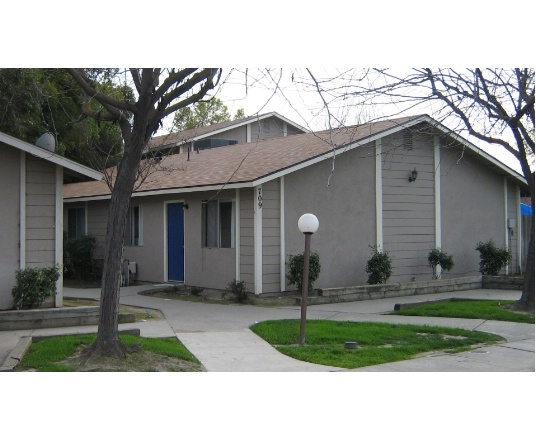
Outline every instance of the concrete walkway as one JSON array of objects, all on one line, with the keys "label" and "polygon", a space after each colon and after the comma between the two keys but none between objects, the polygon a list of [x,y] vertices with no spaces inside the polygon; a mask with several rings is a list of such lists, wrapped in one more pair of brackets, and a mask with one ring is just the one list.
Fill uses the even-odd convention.
[{"label": "concrete walkway", "polygon": [[[391,316],[382,314],[393,310],[395,304],[458,297],[463,298],[517,300],[521,294],[517,291],[495,290],[475,290],[377,300],[308,306],[307,319],[324,319],[340,321],[410,323],[436,325],[483,331],[498,334],[507,340],[503,343],[457,354],[429,354],[412,360],[362,368],[354,370],[346,370],[301,362],[283,355],[248,329],[256,322],[278,319],[300,319],[300,307],[260,307],[245,305],[223,305],[171,300],[139,295],[141,291],[153,286],[131,286],[121,290],[121,304],[161,310],[167,319],[120,325],[120,329],[139,328],[143,337],[176,336],[198,358],[208,371],[221,372],[276,372],[379,371],[425,371],[429,372],[470,371],[484,372],[535,371],[535,325],[479,320]],[[0,366],[10,355],[11,351],[23,336],[94,332],[96,326],[51,329],[25,330],[10,332],[0,331]],[[99,299],[101,289],[78,289],[64,288],[64,297]]]}]

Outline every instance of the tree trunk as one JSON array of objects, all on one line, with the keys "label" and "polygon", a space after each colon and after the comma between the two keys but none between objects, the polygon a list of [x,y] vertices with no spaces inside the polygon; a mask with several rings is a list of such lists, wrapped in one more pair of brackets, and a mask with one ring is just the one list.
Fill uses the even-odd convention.
[{"label": "tree trunk", "polygon": [[125,145],[124,155],[118,167],[118,172],[112,192],[109,210],[105,247],[101,295],[101,304],[97,339],[90,350],[90,356],[103,356],[126,357],[127,349],[118,337],[118,318],[120,291],[121,262],[123,247],[123,240],[130,201],[136,178],[137,172],[143,149],[143,137],[134,135],[128,145]]},{"label": "tree trunk", "polygon": [[531,223],[531,229],[529,247],[526,260],[525,276],[522,294],[521,298],[518,301],[515,306],[516,309],[534,313],[535,309],[535,248],[534,250],[535,242],[535,223],[534,208],[535,204],[534,199],[534,185],[532,185],[531,204],[533,213]]}]

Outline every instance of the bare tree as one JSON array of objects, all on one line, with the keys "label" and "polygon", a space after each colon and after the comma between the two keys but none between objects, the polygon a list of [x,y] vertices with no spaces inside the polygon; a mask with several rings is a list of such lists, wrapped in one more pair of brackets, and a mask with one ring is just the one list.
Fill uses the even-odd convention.
[{"label": "bare tree", "polygon": [[[333,108],[357,102],[361,108],[374,107],[389,108],[389,116],[399,115],[409,110],[413,112],[426,108],[426,113],[432,113],[434,118],[455,130],[459,130],[491,145],[495,145],[513,155],[519,163],[532,195],[532,207],[534,213],[534,104],[535,100],[534,69],[528,68],[445,69],[417,68],[407,72],[398,73],[388,69],[350,69],[328,76],[320,77],[307,70],[307,74],[299,77],[303,87],[316,90],[321,97],[330,121],[334,120]],[[529,246],[526,261],[525,280],[522,295],[516,305],[518,309],[533,311],[535,290],[534,277],[534,215],[532,221]]]},{"label": "bare tree", "polygon": [[100,104],[100,110],[95,111],[93,106],[85,105],[84,112],[89,116],[101,121],[109,121],[119,124],[125,147],[114,178],[108,215],[101,294],[100,314],[97,339],[87,354],[95,356],[126,356],[127,350],[118,337],[118,316],[120,281],[120,269],[124,234],[130,199],[139,174],[141,158],[148,142],[161,125],[163,118],[179,110],[204,98],[220,80],[221,69],[212,68],[150,69],[138,69],[132,68],[118,73],[122,81],[132,81],[135,97],[119,98],[99,88],[99,83],[91,79],[90,72],[84,69],[66,69],[84,91],[88,102],[95,101]]}]

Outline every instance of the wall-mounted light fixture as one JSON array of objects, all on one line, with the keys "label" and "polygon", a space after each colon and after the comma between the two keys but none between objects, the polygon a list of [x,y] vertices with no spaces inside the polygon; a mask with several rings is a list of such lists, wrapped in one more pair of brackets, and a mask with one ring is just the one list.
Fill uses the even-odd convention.
[{"label": "wall-mounted light fixture", "polygon": [[418,173],[415,168],[414,169],[411,173],[408,179],[410,183],[411,182],[414,182],[416,180]]}]

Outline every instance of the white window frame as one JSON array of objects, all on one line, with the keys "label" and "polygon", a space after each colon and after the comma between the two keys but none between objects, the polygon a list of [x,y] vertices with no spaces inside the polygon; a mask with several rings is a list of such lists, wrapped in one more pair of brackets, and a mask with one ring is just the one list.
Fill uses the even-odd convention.
[{"label": "white window frame", "polygon": [[[231,198],[224,198],[220,199],[215,199],[208,201],[202,201],[202,248],[214,248],[235,249],[236,245],[235,229],[236,227],[235,200]],[[222,246],[222,235],[221,213],[220,208],[223,203],[231,203],[231,223],[230,227],[231,237],[231,241],[230,246]],[[207,227],[208,204],[216,204],[216,209],[214,214],[216,217],[215,221],[216,223],[216,246],[208,246]]]}]

